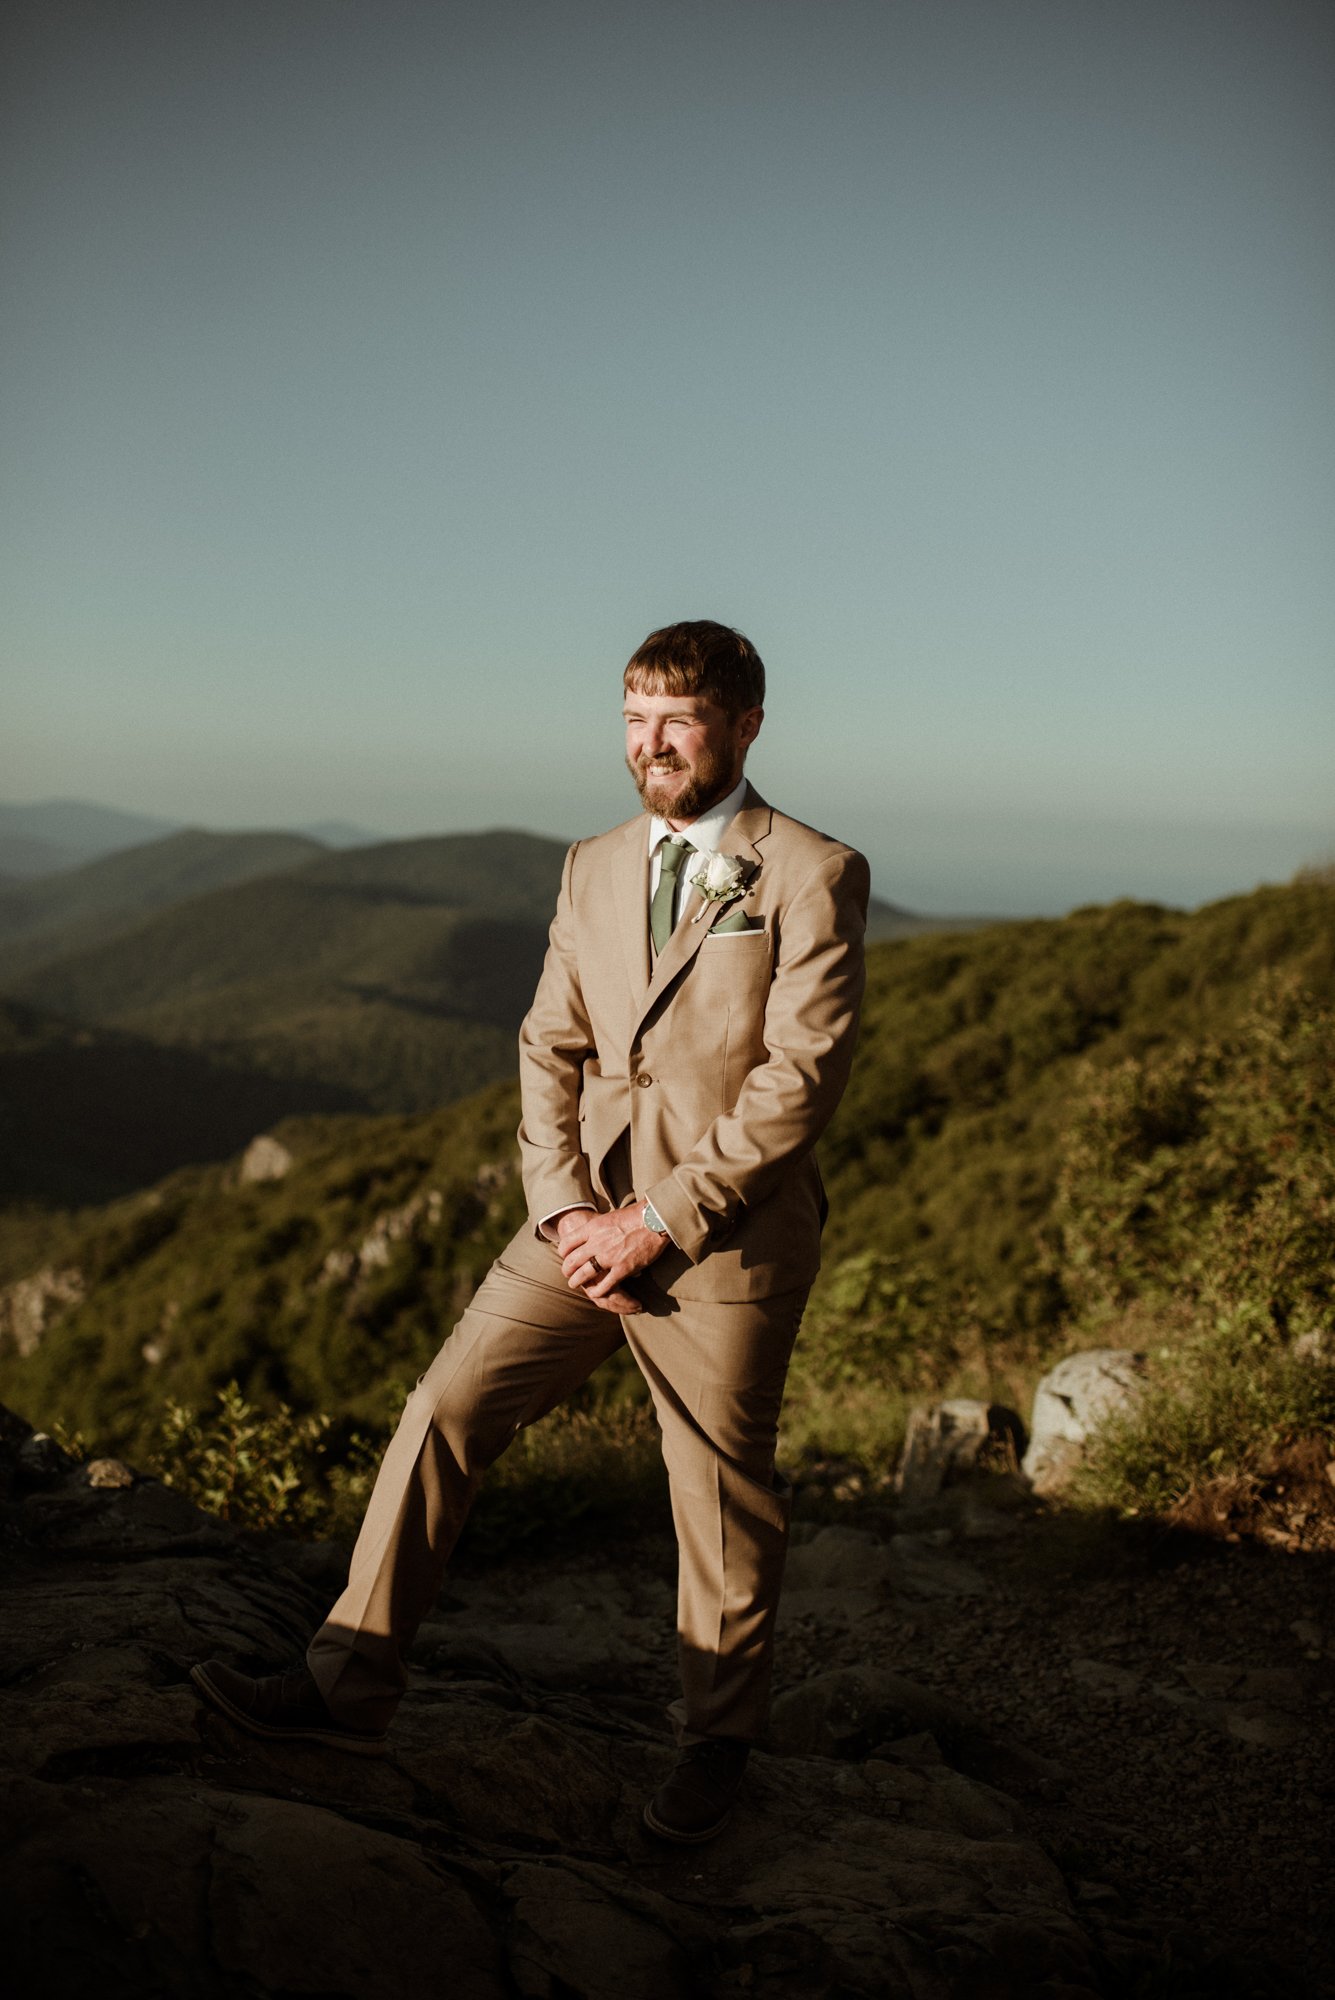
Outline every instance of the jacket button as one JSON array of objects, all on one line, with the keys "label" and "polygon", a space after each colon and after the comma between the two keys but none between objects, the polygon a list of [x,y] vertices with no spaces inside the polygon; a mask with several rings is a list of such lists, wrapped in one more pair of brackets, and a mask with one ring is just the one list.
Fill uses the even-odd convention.
[{"label": "jacket button", "polygon": [[635,1082],[641,1087],[647,1087],[651,1085],[653,1081],[652,1076],[645,1072],[638,1072],[635,1078]]}]

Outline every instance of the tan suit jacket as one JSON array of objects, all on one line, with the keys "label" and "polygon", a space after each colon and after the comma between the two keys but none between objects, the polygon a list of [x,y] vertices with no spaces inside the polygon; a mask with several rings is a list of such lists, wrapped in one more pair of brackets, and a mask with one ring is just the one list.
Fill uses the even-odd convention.
[{"label": "tan suit jacket", "polygon": [[[648,1196],[674,1243],[638,1282],[683,1299],[726,1301],[769,1297],[810,1283],[818,1267],[824,1196],[811,1150],[843,1093],[851,1064],[864,979],[863,946],[870,874],[861,854],[770,808],[750,786],[720,846],[753,869],[744,895],[733,903],[706,905],[694,890],[665,949],[652,965],[648,932],[648,836],[644,815],[569,849],[543,974],[519,1039],[523,1118],[519,1136],[526,1197],[533,1222],[581,1202],[603,1207]],[[740,908],[754,928],[715,935],[717,922]],[[529,1242],[549,1281],[552,1251],[534,1232]]]}]

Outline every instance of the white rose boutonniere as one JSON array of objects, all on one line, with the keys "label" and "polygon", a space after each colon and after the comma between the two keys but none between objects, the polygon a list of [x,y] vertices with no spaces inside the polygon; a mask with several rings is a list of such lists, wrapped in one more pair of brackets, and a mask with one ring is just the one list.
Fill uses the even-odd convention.
[{"label": "white rose boutonniere", "polygon": [[702,907],[692,921],[698,924],[714,904],[731,900],[743,891],[752,872],[752,865],[742,858],[702,850],[687,878],[688,885],[696,889],[704,900]]}]

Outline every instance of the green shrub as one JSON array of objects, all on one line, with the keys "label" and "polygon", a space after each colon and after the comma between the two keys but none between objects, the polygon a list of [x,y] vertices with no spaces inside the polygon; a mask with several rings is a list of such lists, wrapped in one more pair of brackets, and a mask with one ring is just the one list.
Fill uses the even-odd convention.
[{"label": "green shrub", "polygon": [[820,1278],[813,1292],[793,1356],[781,1426],[780,1457],[787,1462],[826,1456],[856,1459],[870,1468],[889,1469],[900,1455],[911,1402],[932,1395],[976,1395],[986,1400],[1025,1401],[1035,1373],[1033,1344],[984,1310],[975,1291],[944,1281],[929,1266],[866,1250],[843,1259]]},{"label": "green shrub", "polygon": [[1094,1439],[1072,1483],[1070,1497],[1078,1503],[1146,1514],[1164,1512],[1209,1478],[1255,1470],[1274,1447],[1313,1432],[1335,1434],[1335,1365],[1327,1358],[1274,1347],[1267,1330],[1244,1316],[1179,1345],[1151,1352],[1152,1378],[1147,1392],[1131,1412],[1109,1421]]},{"label": "green shrub", "polygon": [[1077,1490],[1098,1501],[1153,1510],[1180,1498],[1198,1479],[1252,1468],[1275,1444],[1302,1431],[1335,1429],[1335,1016],[1292,979],[1265,975],[1237,1032],[1228,1038],[1172,1050],[1087,1076],[1085,1098],[1071,1124],[1058,1180],[1052,1249],[1065,1293],[1077,1308],[1070,1345],[1135,1344],[1148,1348],[1151,1381],[1145,1398],[1099,1437]]},{"label": "green shrub", "polygon": [[242,1527],[337,1537],[355,1533],[373,1482],[381,1449],[359,1432],[341,1434],[327,1415],[297,1414],[283,1403],[265,1412],[246,1402],[234,1381],[219,1392],[213,1409],[200,1414],[168,1401],[159,1420],[157,1442],[145,1468],[205,1510]]},{"label": "green shrub", "polygon": [[1237,1035],[1086,1074],[1086,1091],[1068,1130],[1053,1213],[1062,1287],[1080,1317],[1094,1322],[1135,1300],[1187,1302],[1210,1321],[1249,1314],[1278,1338],[1329,1327],[1335,1299],[1335,1015],[1292,982],[1266,977]]},{"label": "green shrub", "polygon": [[[297,1413],[284,1404],[258,1409],[231,1382],[202,1413],[170,1401],[160,1413],[155,1444],[144,1468],[205,1510],[244,1529],[351,1540],[358,1531],[393,1421],[376,1437],[335,1424],[329,1416]],[[468,1545],[489,1556],[588,1518],[623,1520],[665,1510],[667,1492],[653,1413],[645,1404],[604,1402],[596,1409],[564,1407],[522,1433],[488,1473],[467,1526]],[[87,1452],[85,1439],[61,1439],[81,1456]]]},{"label": "green shrub", "polygon": [[583,1522],[643,1524],[647,1519],[667,1518],[667,1484],[653,1410],[642,1402],[603,1403],[596,1409],[566,1406],[520,1432],[505,1454],[488,1470],[466,1530],[468,1550],[490,1556]]}]

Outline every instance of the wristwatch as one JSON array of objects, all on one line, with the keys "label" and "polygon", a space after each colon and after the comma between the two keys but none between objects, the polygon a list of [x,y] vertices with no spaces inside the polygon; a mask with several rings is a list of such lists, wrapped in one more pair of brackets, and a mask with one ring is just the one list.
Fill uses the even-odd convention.
[{"label": "wristwatch", "polygon": [[669,1234],[668,1228],[650,1202],[646,1199],[642,1211],[642,1220],[645,1227],[654,1233]]}]

